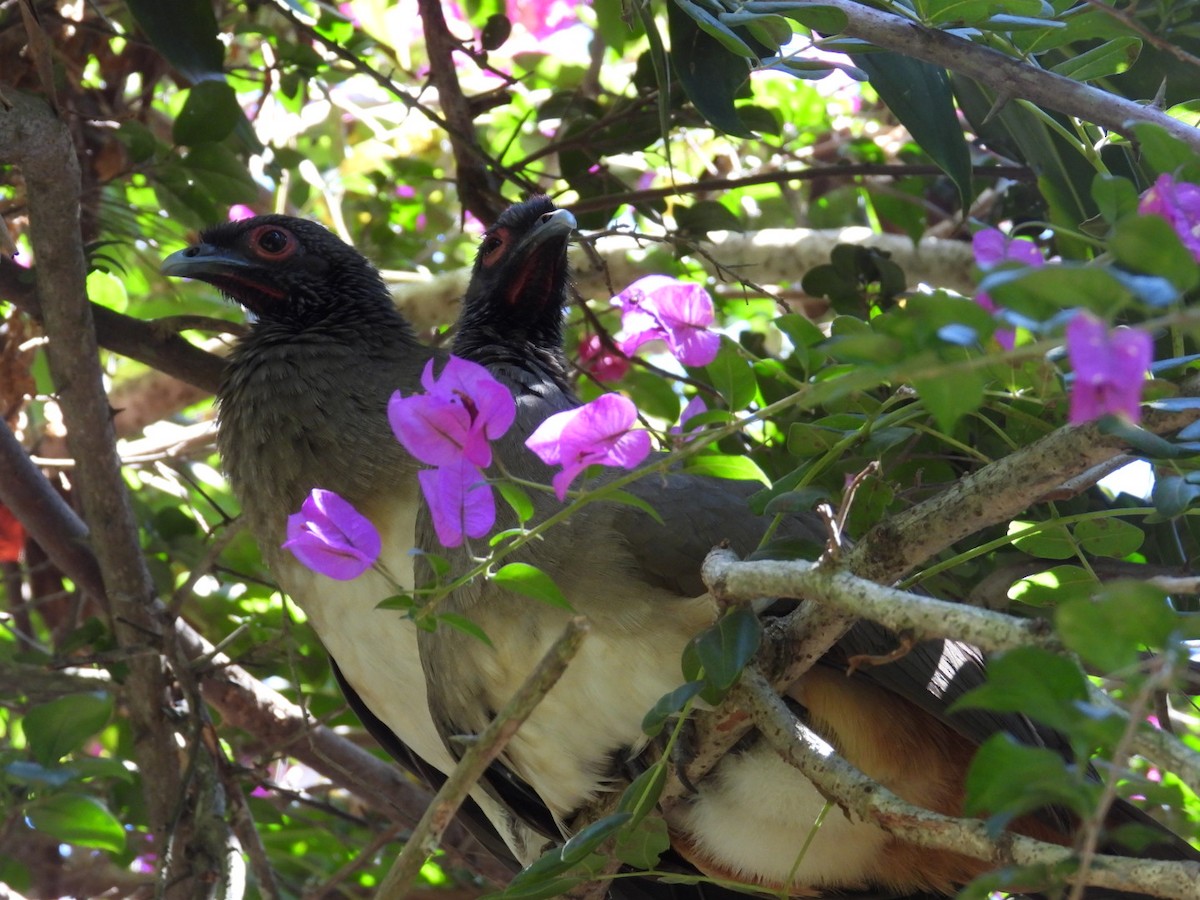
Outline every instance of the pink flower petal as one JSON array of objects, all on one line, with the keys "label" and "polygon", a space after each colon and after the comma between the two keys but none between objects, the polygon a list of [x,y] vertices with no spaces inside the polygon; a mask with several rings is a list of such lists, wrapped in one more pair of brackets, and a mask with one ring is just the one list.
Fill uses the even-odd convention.
[{"label": "pink flower petal", "polygon": [[1066,344],[1070,361],[1075,373],[1070,395],[1069,422],[1078,425],[1110,414],[1121,416],[1135,423],[1140,421],[1140,401],[1145,382],[1144,375],[1152,359],[1153,349],[1151,335],[1135,329],[1120,328],[1110,334],[1105,323],[1086,312],[1081,312],[1072,319],[1066,330]]},{"label": "pink flower petal", "polygon": [[1200,186],[1184,182],[1177,182],[1171,174],[1164,174],[1159,176],[1154,185],[1143,194],[1137,210],[1144,215],[1157,215],[1167,220],[1196,260],[1200,262]]},{"label": "pink flower petal", "polygon": [[438,540],[446,547],[461,546],[465,535],[474,538],[485,536],[495,523],[495,503],[492,489],[481,470],[461,460],[457,463],[418,472],[418,479],[429,508]]},{"label": "pink flower petal", "polygon": [[381,538],[375,527],[348,502],[335,493],[318,488],[313,490],[302,505],[301,511],[289,516],[287,523],[287,539],[281,546],[293,553],[302,564],[314,571],[337,580],[351,580],[359,576],[375,562],[381,551]]}]

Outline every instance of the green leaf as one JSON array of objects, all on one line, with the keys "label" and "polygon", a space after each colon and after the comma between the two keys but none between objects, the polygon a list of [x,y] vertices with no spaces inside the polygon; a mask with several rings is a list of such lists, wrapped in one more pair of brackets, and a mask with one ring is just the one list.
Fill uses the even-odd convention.
[{"label": "green leaf", "polygon": [[514,562],[505,565],[491,576],[491,580],[498,585],[515,593],[526,596],[568,611],[575,612],[570,604],[552,579],[541,570],[527,563]]},{"label": "green leaf", "polygon": [[1185,513],[1200,497],[1200,485],[1191,484],[1179,476],[1160,477],[1155,480],[1151,495],[1151,499],[1157,513],[1165,519],[1172,519]]},{"label": "green leaf", "polygon": [[1055,73],[1081,82],[1085,82],[1126,71],[1139,57],[1141,46],[1141,39],[1131,36],[1110,40],[1079,54],[1072,56],[1050,69]]},{"label": "green leaf", "polygon": [[201,143],[189,150],[182,162],[215,198],[227,204],[254,202],[258,195],[258,188],[245,165],[234,152],[222,145],[211,143]]},{"label": "green leaf", "polygon": [[1174,633],[1184,633],[1187,621],[1173,610],[1162,590],[1146,583],[1129,581],[1110,583],[1092,599],[1079,598],[1057,607],[1055,621],[1065,644],[1089,663],[1109,672],[1135,666],[1143,649],[1164,647]]},{"label": "green leaf", "polygon": [[1184,245],[1171,225],[1162,216],[1145,216],[1127,217],[1117,223],[1109,243],[1110,249],[1117,260],[1128,269],[1165,277],[1180,290],[1188,291],[1200,283],[1200,268],[1192,254]]},{"label": "green leaf", "polygon": [[750,68],[748,59],[729,50],[699,26],[695,19],[673,1],[667,4],[668,25],[671,41],[671,61],[687,96],[700,114],[715,127],[731,135],[748,138],[754,135],[742,122],[733,101],[749,78]]},{"label": "green leaf", "polygon": [[660,698],[644,717],[642,723],[642,731],[650,737],[655,737],[661,732],[667,720],[682,710],[690,699],[698,695],[705,687],[704,682],[699,680],[689,680],[684,684]]},{"label": "green leaf", "polygon": [[925,406],[933,416],[942,432],[951,433],[961,418],[974,412],[979,408],[983,400],[985,381],[983,374],[974,370],[962,370],[955,373],[953,377],[942,377],[913,379],[913,385]]},{"label": "green leaf", "polygon": [[223,81],[204,81],[191,88],[184,105],[174,123],[172,130],[173,141],[181,145],[190,145],[222,141],[231,134],[243,115],[233,88]]},{"label": "green leaf", "polygon": [[951,712],[966,708],[980,708],[994,711],[1025,714],[1046,725],[1066,730],[1077,720],[1076,704],[1086,702],[1088,695],[1085,677],[1076,664],[1069,659],[1035,648],[1026,647],[1007,651],[992,658],[989,662],[986,682],[964,695],[951,706]]},{"label": "green leaf", "polygon": [[717,41],[729,52],[751,59],[757,59],[758,55],[750,47],[734,30],[702,6],[689,0],[673,0],[673,6],[677,7],[691,18],[701,30]]},{"label": "green leaf", "polygon": [[643,870],[652,869],[657,866],[660,859],[665,852],[670,849],[671,844],[666,821],[660,816],[648,816],[638,821],[636,825],[623,829],[617,834],[613,850],[615,856],[627,865]]},{"label": "green leaf", "polygon": [[1000,268],[987,273],[980,282],[979,289],[988,293],[997,304],[1037,320],[1049,319],[1062,308],[1083,305],[1105,318],[1128,302],[1129,292],[1109,269],[1065,263],[1036,268]]},{"label": "green leaf", "polygon": [[113,711],[113,698],[105,692],[68,695],[34,707],[24,717],[23,726],[31,750],[36,760],[43,765],[50,765],[79,748],[89,738],[101,731],[109,721]]},{"label": "green leaf", "polygon": [[[1067,559],[1075,556],[1077,549],[1076,543],[1065,525],[1052,524],[1035,533],[1015,539],[1013,543],[1015,547],[1033,556],[1046,559]],[[1009,524],[1009,534],[1020,532],[1034,524],[1029,522],[1015,521]]]},{"label": "green leaf", "polygon": [[580,862],[620,829],[632,818],[632,814],[621,812],[606,816],[586,826],[570,838],[561,848],[560,855],[564,862],[573,865]]},{"label": "green leaf", "polygon": [[631,813],[633,817],[629,823],[633,826],[655,808],[665,785],[667,772],[665,762],[661,760],[637,776],[623,793],[617,807],[617,811]]},{"label": "green leaf", "polygon": [[1085,552],[1099,556],[1122,558],[1138,550],[1145,540],[1145,535],[1141,529],[1131,523],[1115,518],[1084,520],[1075,526],[1074,533],[1082,548]]},{"label": "green leaf", "polygon": [[443,623],[476,638],[489,647],[494,646],[487,634],[477,623],[459,614],[442,612],[437,614],[436,619],[437,623]]},{"label": "green leaf", "polygon": [[713,386],[720,392],[730,409],[735,410],[745,409],[752,403],[757,393],[757,382],[750,365],[740,354],[732,342],[723,337],[717,357],[704,370]]},{"label": "green leaf", "polygon": [[1013,584],[1008,593],[1013,600],[1033,607],[1052,607],[1075,597],[1087,597],[1092,595],[1099,586],[1099,582],[1094,575],[1079,565],[1059,565],[1033,574],[1020,579]]},{"label": "green leaf", "polygon": [[771,483],[768,477],[750,457],[719,454],[705,454],[691,457],[687,460],[684,471],[689,474],[739,481],[757,481],[769,487]]},{"label": "green leaf", "polygon": [[706,702],[715,703],[736,683],[742,671],[756,653],[761,641],[762,632],[761,623],[751,610],[745,607],[738,607],[725,615],[714,625],[696,638],[693,643],[697,660],[704,670],[704,678],[707,688],[703,695]]},{"label": "green leaf", "polygon": [[1136,212],[1138,204],[1138,194],[1136,188],[1129,179],[1099,172],[1093,179],[1091,193],[1093,199],[1105,220],[1112,224]]},{"label": "green leaf", "polygon": [[913,58],[889,52],[852,55],[853,62],[869,75],[871,85],[924,151],[950,178],[957,188],[964,208],[969,206],[973,198],[970,151],[958,120],[949,78],[944,69]]},{"label": "green leaf", "polygon": [[520,523],[527,523],[534,513],[534,505],[527,491],[519,485],[505,481],[501,481],[495,484],[501,495],[513,511]]},{"label": "green leaf", "polygon": [[1173,173],[1180,168],[1196,162],[1195,152],[1181,140],[1169,134],[1159,125],[1148,123],[1140,123],[1130,126],[1137,139],[1141,155],[1157,173]]},{"label": "green leaf", "polygon": [[150,41],[174,67],[190,81],[200,82],[218,75],[223,81],[224,48],[218,36],[218,27],[212,4],[207,0],[173,0],[169,4],[158,0],[129,0],[128,7],[143,32]]},{"label": "green leaf", "polygon": [[1084,781],[1077,768],[1068,765],[1061,756],[1049,749],[1024,746],[1007,734],[996,734],[983,743],[975,755],[967,776],[964,812],[971,817],[989,813],[988,830],[995,837],[1014,818],[1047,805],[1062,805],[1083,816],[1092,808],[1101,788],[1099,784]]},{"label": "green leaf", "polygon": [[661,525],[664,521],[657,510],[647,501],[627,491],[621,490],[616,490],[605,495],[605,500],[631,506],[644,512]]},{"label": "green leaf", "polygon": [[126,835],[123,825],[99,799],[88,795],[64,793],[41,798],[25,810],[25,816],[35,829],[65,843],[117,853],[125,852]]},{"label": "green leaf", "polygon": [[679,230],[692,235],[704,235],[711,231],[744,231],[744,224],[726,207],[718,201],[701,201],[689,206],[677,206],[674,211]]}]

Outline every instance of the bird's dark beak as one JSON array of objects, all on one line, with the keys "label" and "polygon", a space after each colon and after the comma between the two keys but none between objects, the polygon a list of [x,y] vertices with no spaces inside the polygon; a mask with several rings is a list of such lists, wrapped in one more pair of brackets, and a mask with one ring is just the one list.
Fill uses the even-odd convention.
[{"label": "bird's dark beak", "polygon": [[236,276],[238,272],[252,268],[253,264],[244,257],[228,249],[205,243],[199,243],[173,253],[163,260],[160,270],[164,275],[192,278],[212,283],[214,278]]},{"label": "bird's dark beak", "polygon": [[192,278],[212,284],[223,294],[260,316],[286,295],[264,271],[263,267],[235,250],[207,243],[199,243],[174,253],[163,260],[159,270],[165,275]]},{"label": "bird's dark beak", "polygon": [[529,251],[553,239],[561,239],[564,244],[569,240],[570,236],[577,228],[577,221],[573,214],[567,209],[557,209],[542,216],[540,221],[527,238],[523,250]]}]

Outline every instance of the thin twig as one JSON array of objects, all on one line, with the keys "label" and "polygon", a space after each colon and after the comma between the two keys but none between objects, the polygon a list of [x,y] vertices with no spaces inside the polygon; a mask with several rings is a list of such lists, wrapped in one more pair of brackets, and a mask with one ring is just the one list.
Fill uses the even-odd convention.
[{"label": "thin twig", "polygon": [[376,900],[399,900],[410,892],[414,878],[429,855],[437,849],[443,831],[471,790],[527,718],[560,678],[579,649],[590,628],[587,618],[577,616],[570,619],[563,631],[509,701],[470,745],[414,829],[405,848],[380,887]]}]

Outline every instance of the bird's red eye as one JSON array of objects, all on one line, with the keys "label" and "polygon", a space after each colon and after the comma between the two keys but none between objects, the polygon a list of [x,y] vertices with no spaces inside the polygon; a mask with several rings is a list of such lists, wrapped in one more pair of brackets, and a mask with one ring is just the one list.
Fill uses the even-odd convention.
[{"label": "bird's red eye", "polygon": [[480,259],[485,266],[493,265],[503,256],[507,245],[508,233],[507,229],[501,228],[486,233],[482,239],[478,253]]},{"label": "bird's red eye", "polygon": [[272,225],[263,225],[255,229],[250,236],[250,246],[257,255],[268,260],[280,260],[291,256],[297,249],[298,243],[293,234],[287,229]]}]

